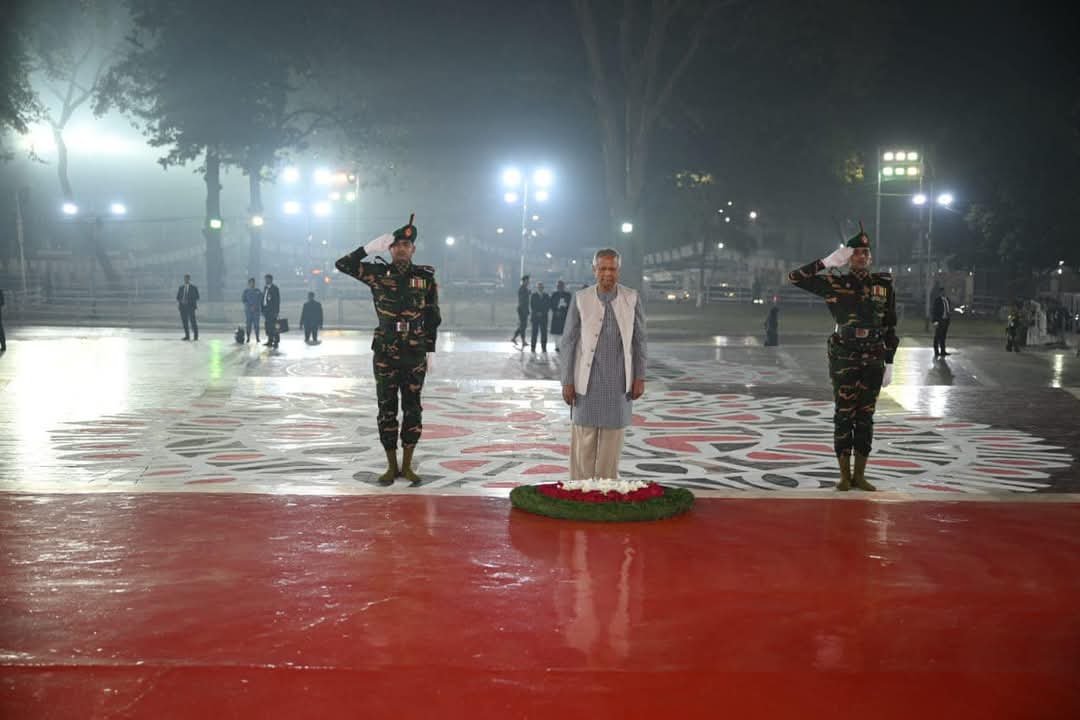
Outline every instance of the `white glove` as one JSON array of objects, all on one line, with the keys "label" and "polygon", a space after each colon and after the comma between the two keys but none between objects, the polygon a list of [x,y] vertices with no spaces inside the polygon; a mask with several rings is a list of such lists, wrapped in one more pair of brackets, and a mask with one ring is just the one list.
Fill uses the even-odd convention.
[{"label": "white glove", "polygon": [[845,246],[834,251],[823,259],[823,263],[826,268],[840,267],[847,264],[855,249]]},{"label": "white glove", "polygon": [[893,368],[893,364],[886,364],[883,376],[882,387],[886,387],[890,385],[892,377]]},{"label": "white glove", "polygon": [[426,356],[426,373],[430,373],[434,372],[435,364],[435,359],[434,361],[435,353],[433,352],[428,352]]},{"label": "white glove", "polygon": [[368,243],[364,246],[365,254],[372,255],[381,252],[387,251],[390,247],[394,240],[393,235],[388,233],[379,236]]}]

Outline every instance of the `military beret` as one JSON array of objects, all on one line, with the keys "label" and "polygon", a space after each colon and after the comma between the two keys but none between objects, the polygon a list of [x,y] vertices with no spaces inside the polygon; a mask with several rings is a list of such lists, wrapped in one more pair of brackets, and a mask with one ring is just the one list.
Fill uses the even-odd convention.
[{"label": "military beret", "polygon": [[407,241],[415,244],[418,234],[417,227],[413,224],[415,215],[410,213],[410,218],[408,223],[400,228],[396,229],[393,233],[393,239],[392,245],[400,241]]},{"label": "military beret", "polygon": [[870,245],[869,235],[868,237],[860,221],[860,232],[856,235],[848,240],[846,244],[847,247],[855,249],[864,248],[869,249]]}]

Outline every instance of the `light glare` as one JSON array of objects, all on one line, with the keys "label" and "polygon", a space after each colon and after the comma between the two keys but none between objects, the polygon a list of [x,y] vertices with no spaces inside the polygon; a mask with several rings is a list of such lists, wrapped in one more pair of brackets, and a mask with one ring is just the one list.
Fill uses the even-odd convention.
[{"label": "light glare", "polygon": [[553,182],[553,174],[551,170],[546,168],[540,168],[535,171],[533,175],[534,184],[539,188],[547,188],[551,186]]},{"label": "light glare", "polygon": [[516,188],[521,185],[522,177],[521,172],[516,168],[508,168],[502,172],[502,180],[505,187]]}]

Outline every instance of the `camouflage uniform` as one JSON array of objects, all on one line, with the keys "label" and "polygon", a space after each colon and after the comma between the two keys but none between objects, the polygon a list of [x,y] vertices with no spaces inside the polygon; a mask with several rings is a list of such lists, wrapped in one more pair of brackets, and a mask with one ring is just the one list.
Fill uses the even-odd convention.
[{"label": "camouflage uniform", "polygon": [[426,353],[435,351],[437,329],[441,322],[434,267],[424,265],[363,262],[367,254],[362,247],[336,261],[337,269],[361,281],[371,288],[379,325],[375,330],[372,345],[378,405],[378,425],[381,443],[388,452],[396,449],[398,432],[398,395],[400,391],[402,412],[400,435],[403,448],[412,448],[418,443],[422,430],[421,393],[427,366]]},{"label": "camouflage uniform", "polygon": [[838,457],[854,450],[859,455],[866,456],[870,454],[873,432],[873,416],[886,365],[892,363],[899,341],[895,331],[897,320],[892,274],[851,271],[847,273],[819,274],[825,267],[821,259],[815,261],[789,273],[790,283],[824,298],[836,322],[836,330],[828,339],[829,370],[834,392],[834,447]]}]

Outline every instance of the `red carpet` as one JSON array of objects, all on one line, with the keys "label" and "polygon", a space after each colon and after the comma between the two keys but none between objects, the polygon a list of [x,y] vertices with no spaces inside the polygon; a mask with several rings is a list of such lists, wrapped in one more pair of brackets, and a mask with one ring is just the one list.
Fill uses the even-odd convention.
[{"label": "red carpet", "polygon": [[1068,718],[1080,716],[1080,503],[873,503],[850,500],[701,500],[689,515],[660,523],[610,526],[578,525],[511,512],[506,500],[423,496],[351,497],[173,494],[0,497],[0,718],[334,717],[527,717],[940,718]]}]

